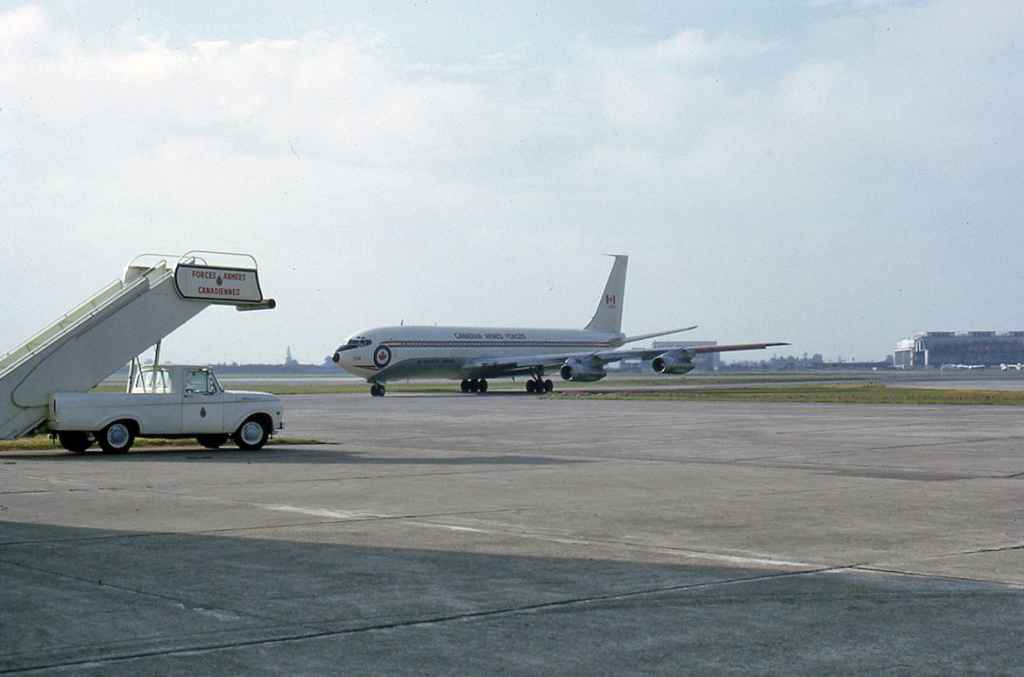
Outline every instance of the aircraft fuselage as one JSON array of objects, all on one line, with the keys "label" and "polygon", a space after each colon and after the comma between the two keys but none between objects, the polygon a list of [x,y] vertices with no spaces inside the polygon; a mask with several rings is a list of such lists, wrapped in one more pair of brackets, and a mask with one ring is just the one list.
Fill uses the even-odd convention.
[{"label": "aircraft fuselage", "polygon": [[508,328],[452,326],[395,326],[378,328],[359,333],[335,353],[337,363],[345,370],[374,382],[411,378],[445,378],[456,379],[481,378],[498,375],[487,370],[486,359],[518,356],[606,350],[617,348],[623,344],[624,334],[568,329]]}]

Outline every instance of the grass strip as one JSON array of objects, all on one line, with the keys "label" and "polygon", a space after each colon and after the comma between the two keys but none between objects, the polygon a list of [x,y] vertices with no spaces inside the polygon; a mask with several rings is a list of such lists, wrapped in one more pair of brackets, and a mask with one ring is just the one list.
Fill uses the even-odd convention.
[{"label": "grass strip", "polygon": [[656,390],[586,390],[556,393],[554,397],[565,399],[650,400],[767,402],[798,403],[876,404],[903,405],[987,405],[1024,406],[1024,392],[994,390],[910,388],[874,384],[852,385],[846,384],[818,385],[812,384],[795,386],[715,389]]}]

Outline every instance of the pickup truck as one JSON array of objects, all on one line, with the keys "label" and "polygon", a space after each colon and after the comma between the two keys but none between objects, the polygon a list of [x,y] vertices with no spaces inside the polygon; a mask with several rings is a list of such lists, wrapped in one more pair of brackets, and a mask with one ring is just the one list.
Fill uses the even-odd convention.
[{"label": "pickup truck", "polygon": [[204,447],[217,449],[231,439],[242,450],[259,450],[275,432],[284,429],[283,409],[280,399],[267,393],[224,390],[211,369],[204,367],[175,365],[143,368],[132,372],[126,393],[56,393],[50,397],[47,426],[65,449],[74,453],[84,453],[95,440],[106,453],[127,453],[137,436],[169,438],[194,438]]}]

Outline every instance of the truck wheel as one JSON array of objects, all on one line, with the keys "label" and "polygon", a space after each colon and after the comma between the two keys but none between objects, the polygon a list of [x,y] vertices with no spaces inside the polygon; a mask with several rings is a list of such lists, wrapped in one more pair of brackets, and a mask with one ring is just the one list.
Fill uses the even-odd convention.
[{"label": "truck wheel", "polygon": [[217,434],[215,435],[198,435],[196,439],[199,444],[208,449],[219,449],[229,438],[229,436],[225,434]]},{"label": "truck wheel", "polygon": [[104,452],[114,454],[121,454],[128,453],[134,441],[135,434],[132,425],[126,421],[115,421],[96,434],[96,438]]},{"label": "truck wheel", "polygon": [[79,431],[62,431],[58,433],[58,439],[62,447],[68,451],[77,454],[83,453],[91,446],[92,442],[88,433]]},{"label": "truck wheel", "polygon": [[247,420],[243,423],[232,437],[237,446],[241,449],[246,450],[258,450],[264,446],[268,439],[270,432],[264,422],[258,418],[254,417]]}]

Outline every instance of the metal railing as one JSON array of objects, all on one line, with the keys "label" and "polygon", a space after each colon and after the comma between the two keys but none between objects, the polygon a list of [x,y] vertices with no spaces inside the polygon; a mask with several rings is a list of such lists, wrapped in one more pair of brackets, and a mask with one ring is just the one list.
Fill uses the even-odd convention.
[{"label": "metal railing", "polygon": [[162,260],[130,282],[118,280],[106,286],[66,313],[45,328],[0,357],[0,378],[26,359],[30,358],[70,331],[97,315],[126,294],[143,284],[149,284],[148,276],[152,273],[162,267],[166,273],[170,273],[166,260]]}]

